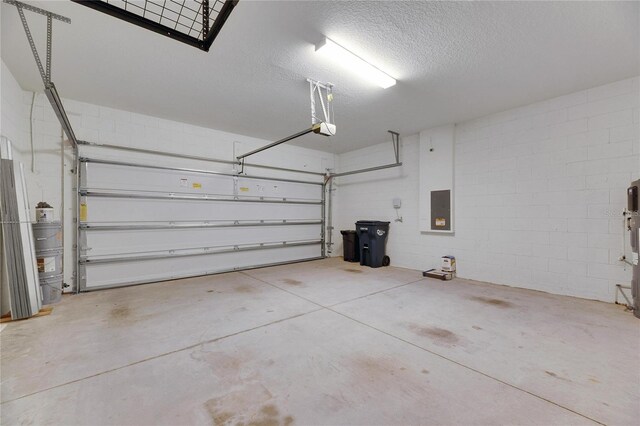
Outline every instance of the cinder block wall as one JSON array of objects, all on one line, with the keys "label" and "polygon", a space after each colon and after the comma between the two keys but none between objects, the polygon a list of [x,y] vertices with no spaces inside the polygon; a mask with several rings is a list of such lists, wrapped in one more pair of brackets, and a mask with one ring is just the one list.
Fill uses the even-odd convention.
[{"label": "cinder block wall", "polygon": [[[337,211],[334,254],[341,254],[339,229],[353,229],[355,221],[363,218],[392,221],[387,250],[393,265],[422,270],[438,266],[439,256],[450,254],[457,256],[459,277],[613,302],[616,283],[629,283],[632,272],[617,260],[624,250],[629,254],[628,237],[623,231],[622,211],[626,203],[626,187],[640,176],[640,78],[636,77],[506,111],[456,125],[455,149],[455,236],[421,234],[418,225],[419,167],[419,135],[403,136],[402,141],[402,168],[337,179],[336,184]],[[341,171],[391,162],[393,157],[390,143],[339,155],[338,164]],[[394,222],[395,214],[392,204],[393,197],[402,197],[402,223]]]}]

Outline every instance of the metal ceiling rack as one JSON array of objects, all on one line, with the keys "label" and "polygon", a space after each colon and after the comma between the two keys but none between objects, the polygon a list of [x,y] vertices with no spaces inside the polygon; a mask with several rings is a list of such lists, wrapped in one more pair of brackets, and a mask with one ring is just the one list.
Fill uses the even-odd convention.
[{"label": "metal ceiling rack", "polygon": [[74,2],[106,14],[197,48],[204,51],[208,51],[235,7],[239,0],[147,0],[143,1],[129,0],[71,0]]}]

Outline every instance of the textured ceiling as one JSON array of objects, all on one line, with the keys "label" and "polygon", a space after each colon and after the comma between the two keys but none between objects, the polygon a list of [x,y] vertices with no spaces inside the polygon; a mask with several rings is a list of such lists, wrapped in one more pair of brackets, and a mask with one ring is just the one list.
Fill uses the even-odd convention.
[{"label": "textured ceiling", "polygon": [[[72,25],[54,22],[53,77],[60,93],[65,97],[272,140],[291,134],[310,126],[307,76],[336,84],[334,102],[338,135],[329,139],[311,134],[295,142],[300,145],[339,153],[387,140],[387,128],[410,134],[435,125],[461,121],[640,74],[640,2],[313,2],[307,1],[263,2],[240,1],[208,54],[71,2],[31,2],[72,19]],[[43,89],[15,8],[2,3],[2,57],[25,90]],[[371,86],[314,54],[314,45],[324,34],[363,56],[399,80],[397,85],[385,90]],[[45,18],[27,13],[37,39],[43,49]]]}]

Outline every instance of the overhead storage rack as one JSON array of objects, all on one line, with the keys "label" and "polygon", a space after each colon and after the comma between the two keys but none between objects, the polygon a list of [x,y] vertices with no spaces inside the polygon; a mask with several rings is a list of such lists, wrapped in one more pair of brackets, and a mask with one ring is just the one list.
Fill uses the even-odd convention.
[{"label": "overhead storage rack", "polygon": [[239,0],[104,0],[71,0],[74,2],[165,36],[207,52]]}]

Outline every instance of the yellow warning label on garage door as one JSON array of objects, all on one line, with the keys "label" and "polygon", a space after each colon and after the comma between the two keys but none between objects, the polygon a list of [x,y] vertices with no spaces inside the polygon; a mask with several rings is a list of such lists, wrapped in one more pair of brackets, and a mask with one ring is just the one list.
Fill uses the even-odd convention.
[{"label": "yellow warning label on garage door", "polygon": [[85,203],[81,203],[80,206],[80,210],[79,214],[80,218],[80,221],[86,221],[87,219],[87,204]]},{"label": "yellow warning label on garage door", "polygon": [[202,188],[202,187],[201,183],[197,183],[195,181],[192,185],[192,186],[194,189],[198,189]]}]

